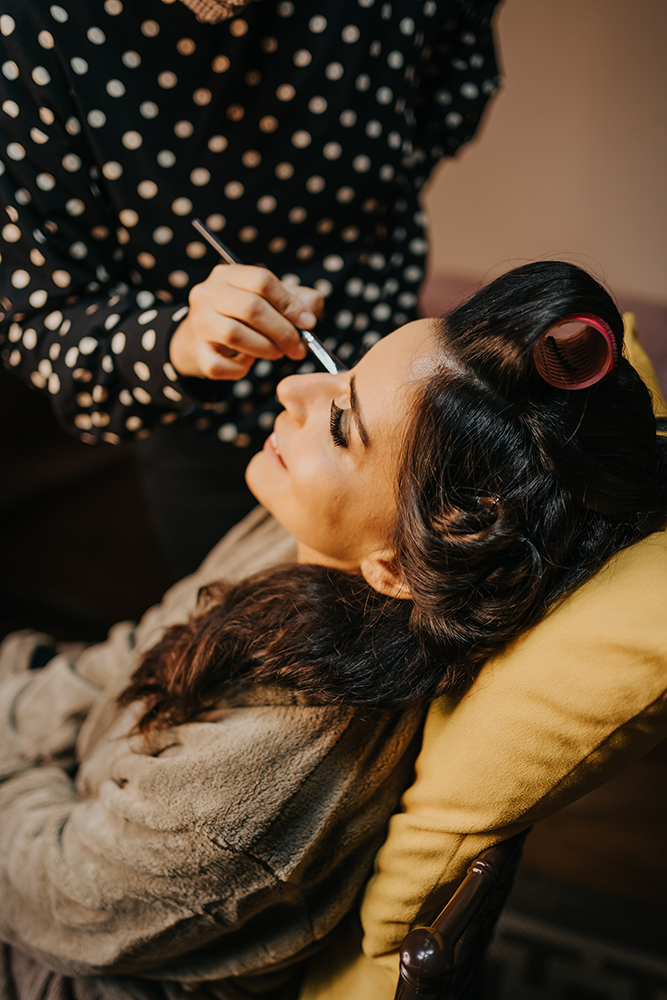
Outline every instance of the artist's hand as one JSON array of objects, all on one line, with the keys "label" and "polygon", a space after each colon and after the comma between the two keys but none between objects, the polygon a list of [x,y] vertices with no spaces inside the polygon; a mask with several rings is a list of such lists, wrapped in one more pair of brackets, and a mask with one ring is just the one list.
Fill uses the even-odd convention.
[{"label": "artist's hand", "polygon": [[237,380],[245,376],[256,358],[275,359],[285,355],[295,361],[305,357],[306,348],[296,328],[312,329],[323,306],[323,297],[315,289],[283,283],[267,268],[244,265],[217,265],[204,282],[193,287],[189,297],[189,312],[174,333],[170,345],[170,361],[180,375],[214,379]]}]

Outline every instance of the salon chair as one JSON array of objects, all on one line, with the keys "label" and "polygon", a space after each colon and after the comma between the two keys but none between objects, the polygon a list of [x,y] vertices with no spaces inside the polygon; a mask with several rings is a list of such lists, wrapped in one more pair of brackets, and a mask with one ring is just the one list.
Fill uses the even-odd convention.
[{"label": "salon chair", "polygon": [[400,973],[394,1000],[481,1000],[481,963],[497,920],[507,899],[529,829],[525,830],[481,853],[470,866],[465,878],[445,907],[429,927],[416,927],[404,938],[400,951]]}]

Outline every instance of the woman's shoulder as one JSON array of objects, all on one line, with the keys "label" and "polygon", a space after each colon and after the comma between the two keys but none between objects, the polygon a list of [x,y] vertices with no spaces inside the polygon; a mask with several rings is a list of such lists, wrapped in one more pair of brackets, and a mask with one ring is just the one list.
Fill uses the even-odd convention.
[{"label": "woman's shoulder", "polygon": [[[369,789],[397,786],[397,793],[407,780],[406,770],[414,758],[423,712],[415,710],[399,713],[298,703],[290,696],[282,697],[271,691],[258,692],[257,697],[238,698],[238,705],[224,704],[206,717],[147,736],[125,735],[133,720],[136,706],[129,707],[81,765],[76,783],[82,798],[104,801],[107,810],[146,829],[189,831],[194,841],[258,855],[266,851],[282,853],[284,865],[298,864],[298,849],[292,858],[295,843],[312,844],[318,828],[330,827],[333,815],[343,819],[368,798]],[[286,812],[291,816],[291,831],[285,820]]]},{"label": "woman's shoulder", "polygon": [[211,551],[197,572],[211,580],[219,578],[235,582],[273,565],[293,561],[296,557],[296,540],[264,507],[258,505],[241,521],[230,530]]},{"label": "woman's shoulder", "polygon": [[142,618],[135,632],[136,647],[143,652],[155,644],[168,626],[185,621],[196,609],[199,591],[203,587],[217,580],[235,583],[273,565],[294,561],[296,557],[296,541],[262,506],[257,506],[216,544],[195,573],[179,581],[168,590],[160,603],[149,609]]}]

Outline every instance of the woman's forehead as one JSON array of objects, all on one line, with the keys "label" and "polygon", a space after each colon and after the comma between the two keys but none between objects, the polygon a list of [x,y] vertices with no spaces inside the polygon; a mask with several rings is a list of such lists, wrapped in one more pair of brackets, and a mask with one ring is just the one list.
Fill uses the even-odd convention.
[{"label": "woman's forehead", "polygon": [[400,385],[424,378],[432,371],[439,355],[436,324],[433,319],[420,319],[404,325],[380,341],[359,361],[354,370],[359,384],[366,384],[376,378],[386,378],[393,384]]},{"label": "woman's forehead", "polygon": [[376,344],[359,362],[353,370],[356,401],[362,420],[367,428],[373,451],[392,452],[402,439],[400,429],[405,426],[418,386],[432,374],[438,362],[438,343],[435,323],[430,320],[418,320],[400,328]]}]

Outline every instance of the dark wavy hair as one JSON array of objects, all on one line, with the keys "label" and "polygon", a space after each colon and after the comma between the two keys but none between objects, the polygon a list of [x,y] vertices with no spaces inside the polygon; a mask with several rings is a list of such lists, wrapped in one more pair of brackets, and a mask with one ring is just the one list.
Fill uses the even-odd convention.
[{"label": "dark wavy hair", "polygon": [[[383,597],[354,576],[320,566],[290,565],[266,571],[237,585],[214,584],[203,591],[204,611],[184,625],[173,626],[144,658],[119,702],[145,701],[141,731],[191,720],[229,691],[252,684],[275,685],[317,702],[395,706],[446,694],[463,695],[487,659],[542,618],[549,607],[588,579],[614,554],[663,526],[667,517],[667,465],[648,390],[622,353],[623,321],[608,292],[580,267],[550,260],[516,268],[487,286],[437,324],[441,353],[427,379],[420,384],[406,434],[397,488],[396,561],[413,597],[408,601]],[[552,387],[539,376],[532,360],[533,347],[545,330],[563,318],[584,313],[601,317],[616,337],[619,359],[612,372],[591,388],[569,391]]]}]

